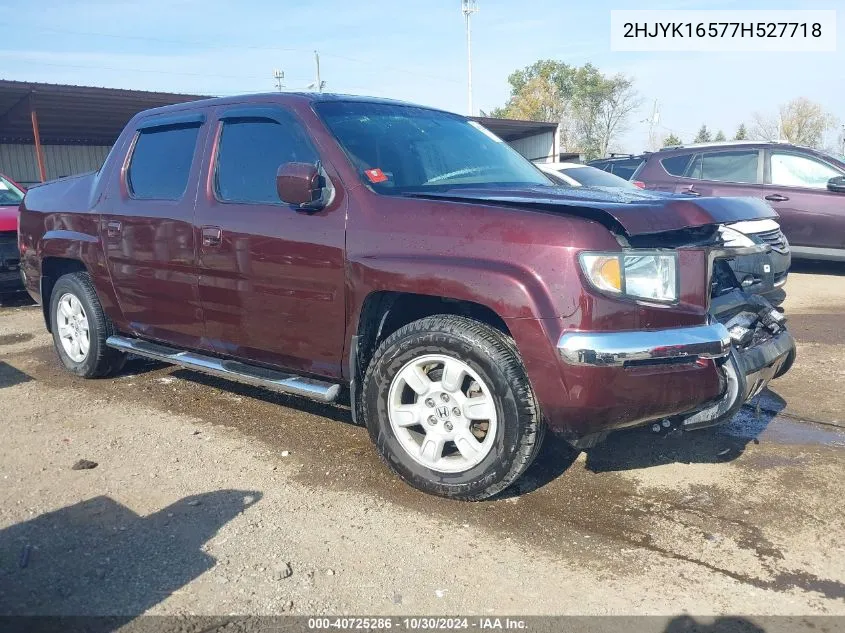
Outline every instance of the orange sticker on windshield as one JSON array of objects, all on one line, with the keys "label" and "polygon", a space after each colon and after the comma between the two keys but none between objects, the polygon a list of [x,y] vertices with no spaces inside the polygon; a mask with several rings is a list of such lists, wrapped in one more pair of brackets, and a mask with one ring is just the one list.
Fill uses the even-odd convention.
[{"label": "orange sticker on windshield", "polygon": [[388,180],[388,177],[384,174],[380,168],[372,168],[374,169],[369,169],[364,172],[367,177],[371,183],[380,183]]}]

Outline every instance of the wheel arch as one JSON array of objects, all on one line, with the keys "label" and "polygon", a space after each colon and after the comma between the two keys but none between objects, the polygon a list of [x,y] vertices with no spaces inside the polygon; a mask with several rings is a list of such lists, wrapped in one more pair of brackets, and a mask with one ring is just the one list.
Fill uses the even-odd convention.
[{"label": "wheel arch", "polygon": [[49,313],[53,288],[58,279],[65,275],[77,272],[89,272],[85,264],[79,259],[68,257],[44,257],[41,261],[40,292],[42,313],[47,331],[52,333],[51,319]]},{"label": "wheel arch", "polygon": [[46,232],[38,244],[38,252],[40,263],[39,291],[46,328],[50,331],[49,307],[53,285],[62,275],[78,272],[86,272],[90,275],[99,300],[106,314],[116,323],[122,323],[122,315],[112,283],[103,246],[97,234],[97,222],[92,218],[86,217],[79,230],[56,229]]}]

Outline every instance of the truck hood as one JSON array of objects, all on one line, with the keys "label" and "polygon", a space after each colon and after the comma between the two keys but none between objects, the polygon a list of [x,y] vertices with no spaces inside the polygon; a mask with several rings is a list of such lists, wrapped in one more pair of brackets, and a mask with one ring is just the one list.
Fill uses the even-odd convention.
[{"label": "truck hood", "polygon": [[615,225],[631,236],[644,235],[749,220],[777,218],[777,214],[766,202],[753,198],[732,198],[668,196],[643,190],[580,187],[576,188],[532,186],[507,188],[465,188],[461,187],[429,192],[415,192],[406,194],[415,197],[462,202],[476,202],[493,205],[543,210],[589,218],[610,226]]},{"label": "truck hood", "polygon": [[18,206],[0,206],[0,232],[17,231],[18,219]]}]

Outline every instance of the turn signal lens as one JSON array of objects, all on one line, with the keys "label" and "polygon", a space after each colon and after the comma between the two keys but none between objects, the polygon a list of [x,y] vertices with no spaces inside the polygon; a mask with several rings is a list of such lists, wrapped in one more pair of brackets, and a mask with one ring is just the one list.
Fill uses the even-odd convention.
[{"label": "turn signal lens", "polygon": [[617,255],[602,255],[584,254],[582,257],[582,264],[587,275],[590,280],[598,289],[615,293],[622,293],[622,279],[620,259]]}]

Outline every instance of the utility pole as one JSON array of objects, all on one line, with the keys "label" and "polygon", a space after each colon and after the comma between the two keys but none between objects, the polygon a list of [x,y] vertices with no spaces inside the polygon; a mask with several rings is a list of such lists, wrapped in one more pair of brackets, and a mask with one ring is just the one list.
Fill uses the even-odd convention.
[{"label": "utility pole", "polygon": [[316,82],[314,85],[318,92],[322,92],[325,84],[321,79],[320,68],[320,62],[319,55],[317,50],[314,51],[316,66]]},{"label": "utility pole", "polygon": [[845,155],[845,124],[842,125],[841,144],[841,153],[844,157]]},{"label": "utility pole", "polygon": [[468,107],[468,114],[473,115],[472,87],[472,69],[471,46],[471,16],[478,11],[477,0],[462,0],[462,12],[465,18],[467,49],[467,85]]},{"label": "utility pole", "polygon": [[280,93],[284,87],[284,71],[278,70],[274,70],[273,75],[276,82],[276,88]]},{"label": "utility pole", "polygon": [[655,99],[650,117],[641,121],[641,123],[648,123],[649,129],[649,149],[654,150],[660,149],[660,144],[656,138],[655,129],[658,124],[659,126],[660,115],[658,103],[658,99]]}]

